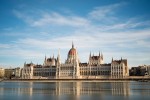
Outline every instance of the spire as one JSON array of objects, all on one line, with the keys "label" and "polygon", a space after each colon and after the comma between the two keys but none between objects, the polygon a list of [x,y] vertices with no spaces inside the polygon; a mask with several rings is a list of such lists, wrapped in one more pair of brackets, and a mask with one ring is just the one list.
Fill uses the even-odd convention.
[{"label": "spire", "polygon": [[99,58],[101,55],[100,54],[100,50],[99,53]]},{"label": "spire", "polygon": [[103,55],[101,51],[101,57],[103,60]]},{"label": "spire", "polygon": [[45,62],[46,60],[46,54],[45,56]]},{"label": "spire", "polygon": [[54,53],[53,55],[53,60],[54,58]]},{"label": "spire", "polygon": [[90,53],[89,57],[91,57],[91,50]]},{"label": "spire", "polygon": [[76,62],[79,63],[78,52],[77,51],[77,47],[76,49]]},{"label": "spire", "polygon": [[113,56],[112,58],[112,63],[113,61]]},{"label": "spire", "polygon": [[60,57],[60,48],[58,51],[58,57]]},{"label": "spire", "polygon": [[60,48],[58,51],[57,61],[58,59],[59,65],[61,63],[60,60]]},{"label": "spire", "polygon": [[72,48],[74,48],[74,44],[72,40]]},{"label": "spire", "polygon": [[45,60],[43,65],[46,65],[47,64],[47,60],[46,55],[45,53]]},{"label": "spire", "polygon": [[122,58],[121,56],[121,60],[122,62]]},{"label": "spire", "polygon": [[33,65],[32,60],[30,64]]},{"label": "spire", "polygon": [[26,61],[25,60],[24,65],[26,65]]}]

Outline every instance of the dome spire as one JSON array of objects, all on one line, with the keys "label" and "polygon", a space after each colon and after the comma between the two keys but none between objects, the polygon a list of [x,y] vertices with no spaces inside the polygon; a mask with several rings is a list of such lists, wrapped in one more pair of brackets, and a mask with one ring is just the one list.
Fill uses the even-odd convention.
[{"label": "dome spire", "polygon": [[72,48],[74,48],[74,44],[72,40]]}]

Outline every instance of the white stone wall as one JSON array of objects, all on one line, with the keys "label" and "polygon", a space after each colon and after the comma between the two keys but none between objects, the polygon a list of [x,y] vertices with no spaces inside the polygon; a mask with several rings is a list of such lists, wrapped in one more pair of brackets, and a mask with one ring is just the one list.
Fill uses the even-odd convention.
[{"label": "white stone wall", "polygon": [[3,78],[4,76],[5,70],[2,68],[0,68],[0,78]]},{"label": "white stone wall", "polygon": [[32,79],[33,75],[33,65],[29,66],[27,66],[25,65],[22,71],[22,79]]},{"label": "white stone wall", "polygon": [[129,73],[128,66],[125,65],[124,62],[119,63],[115,62],[112,62],[111,67],[111,77],[114,78],[123,78],[129,76]]}]

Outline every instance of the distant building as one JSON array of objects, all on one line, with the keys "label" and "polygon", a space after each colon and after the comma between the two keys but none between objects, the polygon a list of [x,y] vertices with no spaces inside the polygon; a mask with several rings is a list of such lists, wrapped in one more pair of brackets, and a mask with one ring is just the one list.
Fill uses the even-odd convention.
[{"label": "distant building", "polygon": [[133,67],[129,70],[130,74],[130,76],[141,76],[150,75],[150,64],[149,66],[147,65],[141,65],[143,66]]},{"label": "distant building", "polygon": [[22,68],[18,67],[16,69],[15,67],[14,75],[15,73],[15,78],[20,78],[21,76],[21,69]]},{"label": "distant building", "polygon": [[53,79],[51,78],[58,79],[88,79],[93,78],[91,79],[106,78],[123,78],[129,76],[129,73],[127,59],[116,60],[112,60],[112,62],[107,64],[105,63],[104,62],[103,54],[99,52],[99,54],[95,56],[94,53],[92,56],[90,52],[88,63],[81,63],[79,59],[77,50],[74,48],[74,44],[72,42],[72,47],[69,51],[67,57],[67,59],[64,64],[63,62],[62,64],[60,56],[60,50],[56,59],[53,54],[53,57],[47,58],[45,55],[45,59],[43,65],[36,65],[32,63],[32,62],[28,64],[24,63],[24,66],[22,70],[22,79]]},{"label": "distant building", "polygon": [[3,78],[5,73],[4,69],[2,68],[0,68],[0,78]]},{"label": "distant building", "polygon": [[9,68],[11,69],[5,69],[5,72],[4,77],[10,79],[14,77],[15,77],[15,69]]}]

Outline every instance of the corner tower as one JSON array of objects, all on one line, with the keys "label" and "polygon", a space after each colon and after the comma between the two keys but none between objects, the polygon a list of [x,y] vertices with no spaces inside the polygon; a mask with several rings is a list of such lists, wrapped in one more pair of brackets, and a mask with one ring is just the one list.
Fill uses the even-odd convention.
[{"label": "corner tower", "polygon": [[99,52],[99,55],[97,56],[94,55],[94,53],[92,57],[91,55],[91,51],[90,53],[89,60],[89,64],[92,65],[97,65],[104,64],[103,55],[103,54]]}]

